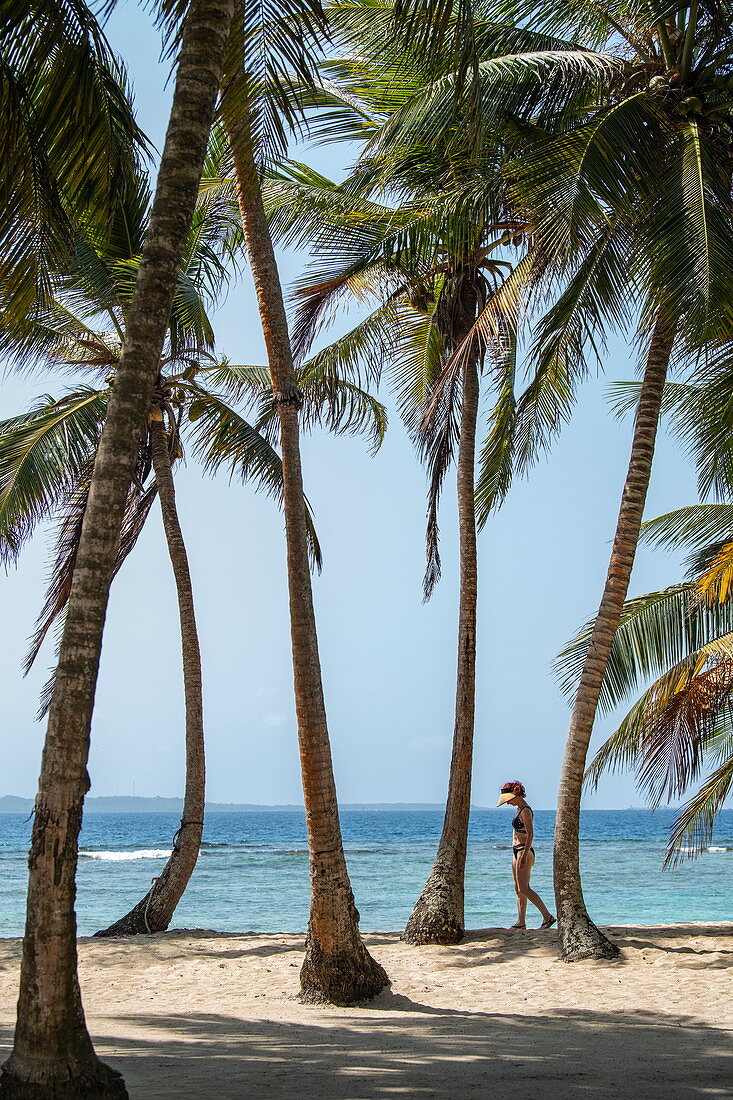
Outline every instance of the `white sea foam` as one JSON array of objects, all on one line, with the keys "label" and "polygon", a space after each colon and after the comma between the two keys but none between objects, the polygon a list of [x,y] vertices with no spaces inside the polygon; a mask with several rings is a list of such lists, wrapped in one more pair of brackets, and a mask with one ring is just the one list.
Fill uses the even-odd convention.
[{"label": "white sea foam", "polygon": [[166,858],[171,855],[171,850],[163,849],[141,849],[132,851],[105,851],[81,850],[80,855],[87,858],[100,861],[119,862],[146,859],[161,859]]},{"label": "white sea foam", "polygon": [[699,849],[692,847],[681,847],[679,850],[681,854],[690,855],[695,855],[699,852],[718,853],[725,853],[733,851],[733,848],[726,846],[719,846],[712,845]]}]

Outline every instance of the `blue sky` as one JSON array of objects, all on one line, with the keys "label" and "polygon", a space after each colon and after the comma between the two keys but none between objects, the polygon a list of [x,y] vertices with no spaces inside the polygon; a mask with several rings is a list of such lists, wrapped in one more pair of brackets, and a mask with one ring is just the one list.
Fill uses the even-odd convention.
[{"label": "blue sky", "polygon": [[[445,795],[454,699],[457,587],[457,538],[452,477],[447,483],[441,519],[443,578],[430,604],[421,603],[425,479],[393,410],[383,449],[372,458],[363,441],[317,434],[304,441],[304,471],[325,557],[324,573],[313,581],[338,790],[343,802],[442,801]],[[627,461],[631,422],[613,419],[606,400],[611,380],[634,377],[635,352],[616,341],[609,348],[606,375],[587,382],[572,423],[530,479],[516,484],[504,508],[480,536],[478,687],[474,803],[493,806],[501,782],[521,777],[536,808],[553,806],[569,714],[550,673],[552,657],[598,605]],[[273,804],[301,800],[292,692],[282,517],[271,501],[240,485],[206,478],[192,462],[177,477],[180,513],[191,559],[204,659],[209,799]],[[112,588],[94,721],[91,760],[92,794],[179,794],[183,785],[183,727],[179,640],[175,595],[157,508],[141,540]],[[48,645],[29,677],[21,679],[20,662],[42,598],[48,542],[41,533],[25,554],[18,569],[0,578],[5,627],[0,637],[0,677],[7,742],[1,793],[34,794],[44,730],[34,719],[38,694],[54,656]],[[118,6],[108,28],[111,40],[129,66],[141,125],[160,147],[170,98],[156,33],[143,13],[131,4]],[[250,278],[245,275],[215,316],[218,350],[239,363],[265,361]],[[696,500],[695,475],[671,439],[661,437],[646,515],[651,516]],[[648,591],[680,579],[679,563],[673,556],[641,548],[632,582],[632,594]],[[0,416],[12,415],[41,393],[59,388],[49,378],[9,376],[0,388]],[[605,809],[641,803],[631,776],[608,777],[586,804]],[[314,153],[312,159],[327,174],[344,170],[346,152]],[[285,283],[297,276],[304,259],[292,254],[282,258]],[[608,719],[598,722],[594,744],[615,727]]]}]

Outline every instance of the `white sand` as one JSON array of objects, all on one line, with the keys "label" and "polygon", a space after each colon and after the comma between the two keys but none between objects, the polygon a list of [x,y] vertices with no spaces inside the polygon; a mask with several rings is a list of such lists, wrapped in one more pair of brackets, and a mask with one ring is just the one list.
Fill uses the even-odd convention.
[{"label": "white sand", "polygon": [[[510,1096],[515,1100],[582,1098],[632,1098],[644,1100],[733,1096],[733,928],[732,924],[613,928],[611,932],[624,951],[621,961],[566,964],[557,959],[555,932],[488,930],[472,933],[456,948],[409,948],[393,934],[367,934],[367,943],[392,978],[392,988],[366,1007],[344,1009],[303,1007],[296,1000],[304,937],[288,935],[235,935],[196,931],[125,939],[79,942],[82,988],[90,1028],[100,1055],[124,1073],[131,1097],[224,1100],[238,1098],[359,1100],[399,1097],[417,1098]],[[9,1050],[18,978],[19,940],[0,941],[0,1046]]]}]

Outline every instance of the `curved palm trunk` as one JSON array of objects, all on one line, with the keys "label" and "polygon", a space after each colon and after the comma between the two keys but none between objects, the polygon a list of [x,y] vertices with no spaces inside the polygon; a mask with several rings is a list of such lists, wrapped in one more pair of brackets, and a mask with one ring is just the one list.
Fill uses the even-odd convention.
[{"label": "curved palm trunk", "polygon": [[128,1096],[121,1076],[97,1059],[85,1022],[77,974],[75,899],[75,878],[83,801],[90,784],[87,769],[91,720],[106,609],[126,500],[152,395],[181,258],[194,209],[235,0],[192,0],[185,23],[171,115],[150,222],[127,324],[126,339],[96,460],[61,644],[39,782],[29,862],[29,884],[17,1020],[13,1050],[3,1068],[0,1090],[4,1100],[103,1100]]},{"label": "curved palm trunk", "polygon": [[457,489],[459,528],[460,586],[456,704],[453,743],[447,802],[442,834],[432,871],[409,919],[402,938],[410,944],[450,944],[459,942],[464,934],[464,879],[470,809],[474,730],[475,698],[477,579],[477,546],[474,495],[476,430],[479,401],[479,379],[476,361],[472,359],[464,365],[459,448],[457,462]]},{"label": "curved palm trunk", "polygon": [[662,398],[674,337],[674,327],[660,315],[657,320],[650,344],[634,429],[628,472],[625,482],[604,592],[594,625],[573,708],[559,785],[554,846],[554,881],[562,956],[569,960],[616,957],[620,951],[595,926],[589,916],[583,899],[579,858],[580,804],[587,754],[606,668],[626,597],[635,556],[651,472]]},{"label": "curved palm trunk", "polygon": [[299,396],[293,369],[287,322],[277,267],[261,195],[259,179],[245,123],[230,128],[230,133],[244,233],[255,285],[280,423],[288,578],[295,699],[310,860],[311,904],[305,956],[300,977],[302,999],[312,1003],[350,1004],[375,997],[389,982],[383,968],[370,956],[360,936],[356,909],[344,856],[322,685],[309,562],[299,439]]},{"label": "curved palm trunk", "polygon": [[201,659],[194,605],[193,591],[186,549],[178,517],[170,457],[161,411],[154,407],[151,413],[150,426],[153,465],[168,549],[174,575],[178,597],[184,682],[185,715],[186,777],[181,825],[174,840],[173,850],[161,873],[145,896],[130,912],[107,928],[96,933],[97,936],[117,936],[161,932],[167,929],[196,864],[200,850],[205,802],[205,758]]}]

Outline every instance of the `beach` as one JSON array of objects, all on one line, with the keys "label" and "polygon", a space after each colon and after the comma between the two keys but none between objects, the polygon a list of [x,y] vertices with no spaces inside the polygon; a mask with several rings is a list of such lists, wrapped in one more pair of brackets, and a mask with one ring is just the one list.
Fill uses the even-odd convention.
[{"label": "beach", "polygon": [[[647,1100],[730,1096],[733,1079],[733,923],[617,926],[606,929],[623,950],[620,961],[565,964],[557,956],[556,932],[491,930],[473,931],[456,947],[407,947],[394,933],[364,933],[371,952],[386,966],[393,986],[368,1005],[344,1009],[301,1005],[297,999],[303,935],[254,935],[181,930],[153,936],[79,942],[81,986],[89,1026],[99,1055],[123,1072],[131,1097],[227,1100],[246,1096],[285,1100],[301,1097],[346,1100],[400,1097],[477,1097],[506,1091],[519,1098],[643,1098]],[[5,1054],[12,1038],[21,941],[0,940],[0,1034]]]}]

